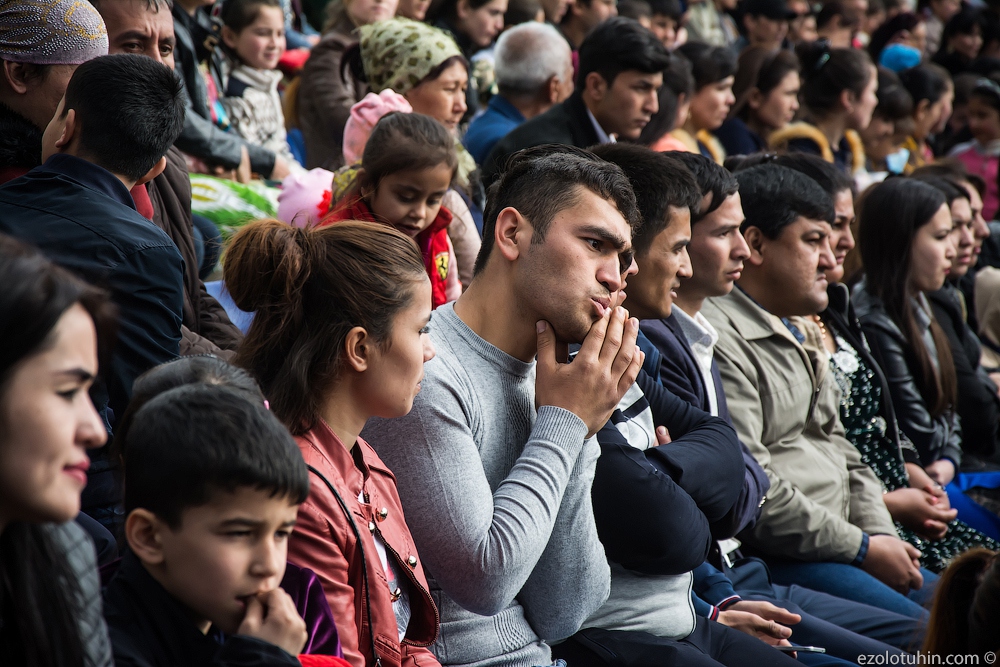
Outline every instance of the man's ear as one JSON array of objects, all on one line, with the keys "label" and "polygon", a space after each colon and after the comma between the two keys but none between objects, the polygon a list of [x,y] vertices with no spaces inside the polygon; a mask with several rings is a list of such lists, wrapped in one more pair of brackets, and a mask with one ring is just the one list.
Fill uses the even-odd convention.
[{"label": "man's ear", "polygon": [[6,60],[3,60],[3,77],[9,87],[17,94],[24,94],[28,91],[28,86],[27,82],[30,77],[29,66],[25,64]]},{"label": "man's ear", "polygon": [[501,255],[509,262],[515,261],[531,241],[531,235],[532,229],[526,219],[513,207],[508,207],[499,212],[496,222],[494,243]]},{"label": "man's ear", "polygon": [[351,329],[345,338],[344,347],[344,361],[348,367],[359,373],[366,371],[369,367],[369,362],[371,357],[373,342],[371,338],[363,327],[357,326]]},{"label": "man's ear", "polygon": [[132,511],[125,520],[125,536],[130,548],[144,564],[154,566],[162,564],[163,558],[162,532],[169,529],[163,521],[150,511],[142,508],[138,508]]},{"label": "man's ear", "polygon": [[595,101],[602,101],[607,92],[608,88],[607,82],[602,75],[596,72],[589,72],[585,78],[585,87],[584,92],[588,94]]},{"label": "man's ear", "polygon": [[757,226],[749,226],[742,232],[751,254],[747,261],[755,266],[760,266],[763,261],[764,248],[768,240]]},{"label": "man's ear", "polygon": [[136,185],[142,185],[154,179],[164,171],[167,163],[166,157],[164,156],[143,176],[136,181]]},{"label": "man's ear", "polygon": [[550,104],[558,103],[560,90],[560,81],[558,75],[553,75],[546,81],[545,93],[546,101]]}]

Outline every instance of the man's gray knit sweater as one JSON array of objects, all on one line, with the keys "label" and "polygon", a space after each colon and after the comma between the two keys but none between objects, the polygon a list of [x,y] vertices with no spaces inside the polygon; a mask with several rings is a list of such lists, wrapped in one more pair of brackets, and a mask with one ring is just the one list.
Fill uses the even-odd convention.
[{"label": "man's gray knit sweater", "polygon": [[393,420],[371,419],[362,434],[394,473],[407,518],[441,615],[441,634],[431,649],[444,665],[532,667],[552,662],[548,641],[569,637],[609,597],[610,570],[597,534],[591,503],[591,489],[599,448],[594,439],[586,439],[586,426],[575,414],[547,405],[536,412],[534,402],[535,364],[518,361],[482,339],[459,319],[450,303],[434,312],[431,337],[438,356],[426,365],[422,388],[409,415]]}]

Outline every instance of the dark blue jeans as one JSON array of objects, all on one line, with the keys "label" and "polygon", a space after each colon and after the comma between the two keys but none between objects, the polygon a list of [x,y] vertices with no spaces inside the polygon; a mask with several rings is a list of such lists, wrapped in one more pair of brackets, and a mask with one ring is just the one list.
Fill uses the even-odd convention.
[{"label": "dark blue jeans", "polygon": [[921,568],[924,581],[923,587],[918,591],[911,591],[909,596],[902,595],[858,567],[849,564],[829,562],[806,562],[775,560],[767,560],[768,565],[775,583],[783,585],[797,585],[893,612],[925,623],[930,613],[923,607],[932,599],[938,576]]}]

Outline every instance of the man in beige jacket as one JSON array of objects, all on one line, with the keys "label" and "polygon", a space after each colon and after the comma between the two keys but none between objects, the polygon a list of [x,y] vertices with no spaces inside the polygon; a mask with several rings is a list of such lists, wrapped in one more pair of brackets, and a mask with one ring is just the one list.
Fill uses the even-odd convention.
[{"label": "man in beige jacket", "polygon": [[776,583],[801,585],[922,619],[927,612],[904,595],[923,586],[917,550],[899,539],[883,500],[881,484],[845,435],[839,419],[839,394],[816,323],[804,317],[822,310],[827,302],[825,273],[835,262],[828,240],[834,215],[832,201],[813,180],[778,165],[763,165],[737,173],[746,221],[741,228],[751,253],[731,295],[706,300],[702,312],[720,334],[715,352],[733,422],[738,434],[767,473],[772,485],[754,530],[742,536],[751,549],[766,557]]}]

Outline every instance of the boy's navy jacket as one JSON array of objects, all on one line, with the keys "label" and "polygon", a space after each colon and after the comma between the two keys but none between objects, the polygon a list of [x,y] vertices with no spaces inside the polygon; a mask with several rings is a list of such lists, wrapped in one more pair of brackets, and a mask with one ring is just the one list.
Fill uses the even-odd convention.
[{"label": "boy's navy jacket", "polygon": [[203,635],[185,608],[175,599],[148,573],[135,555],[130,552],[125,555],[117,572],[106,588],[104,595],[104,611],[111,639],[116,667],[301,667],[299,660],[276,646],[262,640],[242,635],[227,636],[212,630]]},{"label": "boy's navy jacket", "polygon": [[110,369],[102,369],[107,395],[93,395],[99,412],[108,404],[115,415],[121,417],[129,399],[134,379],[146,370],[178,357],[183,307],[183,260],[170,237],[137,212],[129,191],[114,174],[92,163],[70,155],[56,154],[27,174],[0,187],[0,231],[38,248],[45,256],[94,285],[108,290],[119,311],[119,326]]}]

